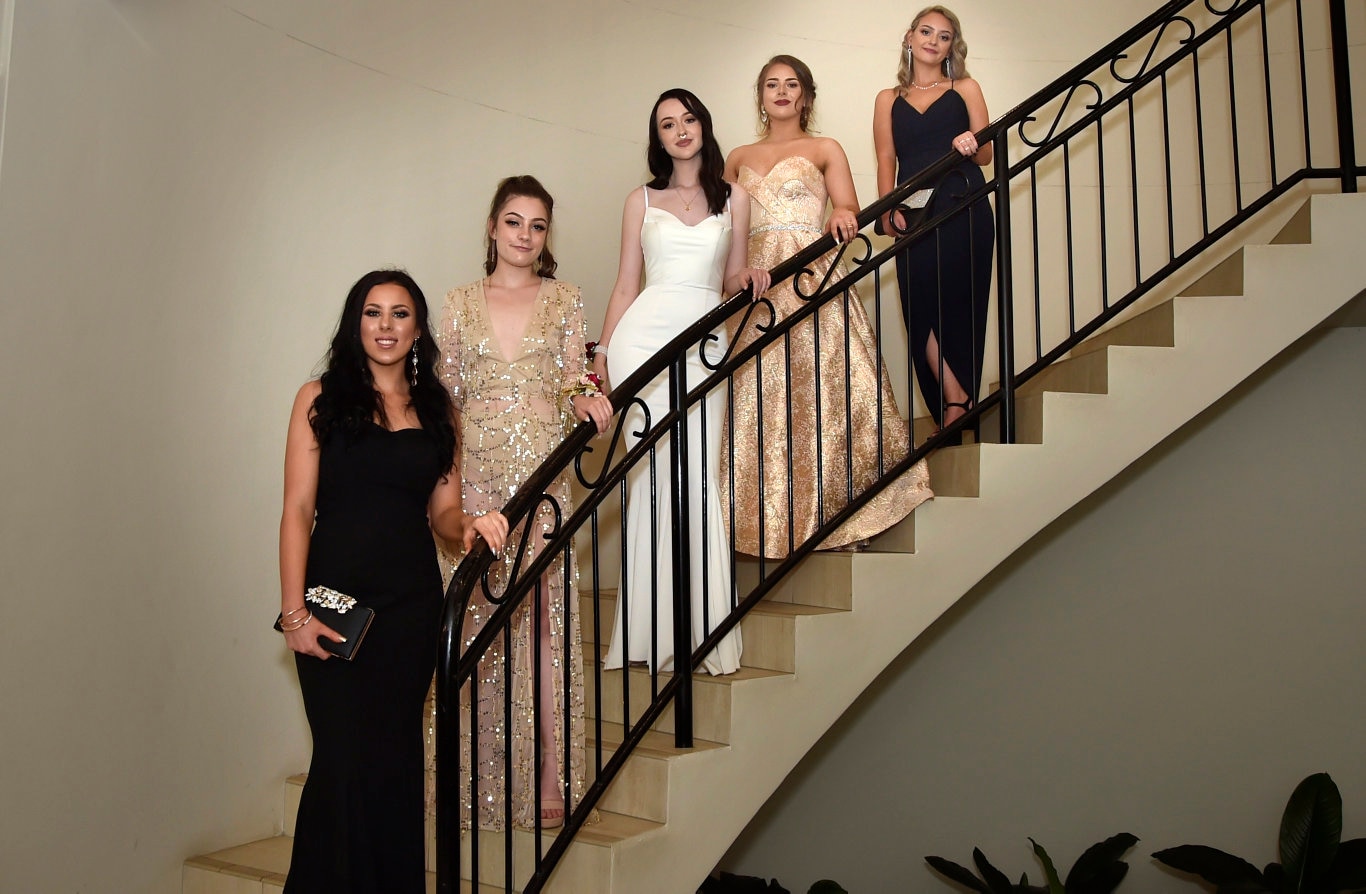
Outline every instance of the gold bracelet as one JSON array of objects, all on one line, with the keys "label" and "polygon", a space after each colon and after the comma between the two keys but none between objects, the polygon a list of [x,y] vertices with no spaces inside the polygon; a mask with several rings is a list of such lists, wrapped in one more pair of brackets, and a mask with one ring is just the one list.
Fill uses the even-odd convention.
[{"label": "gold bracelet", "polygon": [[287,626],[282,623],[281,628],[282,632],[292,632],[300,629],[310,623],[314,616],[310,613],[302,620],[292,624],[292,626]]},{"label": "gold bracelet", "polygon": [[281,612],[281,618],[282,622],[297,614],[308,611],[307,606],[302,606],[300,607],[289,611]]}]

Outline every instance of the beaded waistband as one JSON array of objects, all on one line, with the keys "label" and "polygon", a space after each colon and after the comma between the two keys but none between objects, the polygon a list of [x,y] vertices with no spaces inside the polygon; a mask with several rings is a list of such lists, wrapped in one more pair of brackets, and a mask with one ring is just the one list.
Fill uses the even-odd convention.
[{"label": "beaded waistband", "polygon": [[803,231],[822,235],[823,231],[819,228],[804,224],[772,224],[763,226],[751,228],[749,232],[750,236],[765,232],[780,231]]}]

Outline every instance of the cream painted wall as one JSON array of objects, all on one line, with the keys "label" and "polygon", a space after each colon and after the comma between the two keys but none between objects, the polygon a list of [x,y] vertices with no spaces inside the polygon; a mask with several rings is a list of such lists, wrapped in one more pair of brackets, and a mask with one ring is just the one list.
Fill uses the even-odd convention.
[{"label": "cream painted wall", "polygon": [[901,657],[807,756],[722,862],[733,871],[774,876],[795,892],[826,876],[857,892],[952,891],[921,860],[932,853],[969,866],[974,845],[1011,877],[1043,878],[1026,836],[1044,845],[1064,872],[1088,845],[1123,830],[1140,836],[1122,892],[1196,891],[1148,858],[1154,850],[1186,842],[1214,845],[1262,865],[1274,859],[1281,810],[1295,783],[1312,772],[1329,771],[1345,801],[1344,837],[1366,837],[1366,770],[1360,744],[1366,734],[1365,662],[1359,640],[1365,625],[1366,485],[1358,466],[1366,446],[1366,422],[1356,410],[1366,392],[1366,328],[1352,328],[1311,335],[1033,540],[971,592]]},{"label": "cream painted wall", "polygon": [[[6,891],[178,891],[180,861],[188,855],[269,834],[281,828],[280,778],[305,766],[309,744],[291,666],[267,626],[277,604],[274,557],[284,423],[292,395],[320,359],[346,287],[370,266],[405,264],[434,298],[478,274],[480,227],[495,179],[521,170],[540,174],[559,200],[555,243],[565,277],[583,285],[595,320],[614,277],[621,199],[643,176],[644,117],[660,89],[685,83],[710,103],[726,148],[751,138],[750,86],[762,60],[781,50],[806,58],[819,77],[821,130],[845,143],[865,202],[875,191],[869,119],[874,91],[891,80],[897,43],[913,9],[883,0],[867,0],[853,18],[812,0],[782,3],[452,3],[439,0],[183,0],[5,0],[13,19],[0,150],[0,291],[7,320],[3,373],[0,549],[6,622],[0,628],[0,883]],[[1003,111],[1139,16],[1149,3],[979,2],[958,5],[993,111]]]}]

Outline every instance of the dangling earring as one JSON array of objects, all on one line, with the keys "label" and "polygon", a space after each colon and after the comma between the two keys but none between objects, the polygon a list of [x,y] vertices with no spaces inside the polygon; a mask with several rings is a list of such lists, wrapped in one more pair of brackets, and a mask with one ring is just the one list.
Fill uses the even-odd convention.
[{"label": "dangling earring", "polygon": [[906,63],[913,71],[914,59],[913,52],[911,47],[907,46],[905,47]]},{"label": "dangling earring", "polygon": [[765,108],[761,107],[760,112],[760,116],[761,124],[766,127],[768,126],[769,116]]},{"label": "dangling earring", "polygon": [[410,382],[411,386],[416,387],[418,383],[418,368],[419,364],[418,351],[418,342],[420,335],[414,338],[411,355],[411,377]]}]

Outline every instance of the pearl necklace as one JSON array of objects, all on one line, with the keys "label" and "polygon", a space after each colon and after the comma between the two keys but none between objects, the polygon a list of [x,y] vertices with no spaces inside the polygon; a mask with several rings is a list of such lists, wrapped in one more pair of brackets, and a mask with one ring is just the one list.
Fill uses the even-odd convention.
[{"label": "pearl necklace", "polygon": [[932,89],[942,84],[943,80],[940,80],[928,85],[920,85],[913,81],[908,85],[916,89],[925,90]]}]

